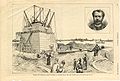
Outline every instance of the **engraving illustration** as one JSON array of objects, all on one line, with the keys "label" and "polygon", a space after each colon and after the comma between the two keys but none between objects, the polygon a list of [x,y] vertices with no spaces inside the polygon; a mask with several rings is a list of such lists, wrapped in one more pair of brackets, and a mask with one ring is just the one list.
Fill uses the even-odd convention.
[{"label": "engraving illustration", "polygon": [[94,21],[89,21],[91,22],[87,25],[93,30],[97,30],[95,31],[102,30],[107,26],[107,23],[108,25],[107,21],[103,21],[105,14],[103,10],[97,9],[99,10],[95,10],[92,12],[93,20]]},{"label": "engraving illustration", "polygon": [[[34,73],[113,73],[114,58],[113,47],[113,39],[111,38],[99,38],[99,36],[95,37],[91,36],[89,37],[83,36],[80,32],[79,35],[81,34],[81,38],[80,35],[78,39],[77,35],[78,35],[77,31],[74,31],[74,29],[78,30],[75,25],[77,23],[79,24],[78,25],[82,23],[82,21],[80,22],[75,19],[81,19],[76,16],[77,13],[75,13],[75,16],[70,15],[68,18],[66,14],[71,14],[73,13],[70,9],[66,8],[67,9],[60,12],[56,7],[56,11],[53,10],[55,9],[49,9],[44,7],[36,6],[38,5],[34,5],[22,11],[23,15],[23,23],[22,29],[21,31],[17,30],[15,33],[16,35],[14,39],[13,37],[12,44],[13,50],[12,48],[13,56],[12,61],[13,61],[12,65],[12,69],[13,73],[25,73],[29,72]],[[98,30],[102,30],[107,26],[107,22],[103,22],[104,17],[106,14],[101,10],[94,10],[92,14],[93,16],[93,22],[89,23],[89,27],[93,30],[98,31]],[[69,29],[66,29],[68,31],[73,31],[63,35],[67,36],[73,34],[77,34],[69,38],[64,38],[58,39],[56,36],[57,32],[53,30],[59,25],[62,27],[66,28],[67,26],[65,20],[70,21],[72,21],[72,24],[75,24],[73,30],[69,24]],[[58,22],[62,22],[62,25],[58,24],[54,21],[57,20],[55,17],[60,18]],[[81,25],[77,28],[80,28],[82,33],[84,34],[83,30]],[[60,20],[60,19],[62,17],[67,19]],[[60,14],[62,16],[59,17],[56,16]],[[65,11],[69,13],[61,13]],[[61,34],[62,30],[59,30],[61,36]],[[75,8],[76,10],[76,7],[72,7],[70,8]],[[71,18],[71,20],[68,19]],[[73,21],[76,20],[76,22]],[[16,25],[15,28],[17,28]]]}]

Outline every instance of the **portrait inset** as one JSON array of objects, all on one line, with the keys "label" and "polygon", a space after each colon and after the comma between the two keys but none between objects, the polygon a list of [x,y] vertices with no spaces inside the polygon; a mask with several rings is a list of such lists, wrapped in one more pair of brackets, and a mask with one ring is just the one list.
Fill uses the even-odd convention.
[{"label": "portrait inset", "polygon": [[95,9],[97,10],[93,10],[91,14],[92,15],[92,19],[90,20],[88,24],[89,28],[96,31],[102,30],[108,25],[108,21],[107,23],[106,19],[104,19],[106,15],[104,11],[100,9]]}]

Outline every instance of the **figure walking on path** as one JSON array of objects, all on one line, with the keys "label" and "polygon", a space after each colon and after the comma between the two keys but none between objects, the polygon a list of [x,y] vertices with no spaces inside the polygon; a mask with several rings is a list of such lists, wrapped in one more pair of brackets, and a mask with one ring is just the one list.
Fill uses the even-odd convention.
[{"label": "figure walking on path", "polygon": [[76,59],[74,59],[73,68],[74,71],[76,68],[77,63]]},{"label": "figure walking on path", "polygon": [[53,73],[57,73],[58,69],[59,69],[59,65],[58,61],[60,60],[56,59],[55,61],[56,61],[53,65],[51,71]]},{"label": "figure walking on path", "polygon": [[61,61],[61,63],[58,69],[57,73],[64,73],[64,69],[65,61],[63,61],[65,60]]},{"label": "figure walking on path", "polygon": [[47,65],[50,65],[51,63],[51,53],[49,53],[46,55],[47,61]]},{"label": "figure walking on path", "polygon": [[87,70],[87,62],[88,58],[87,60],[87,54],[85,54],[85,56],[83,58],[83,69],[86,70]]},{"label": "figure walking on path", "polygon": [[81,62],[81,57],[78,61],[76,68],[76,73],[83,73],[83,68]]},{"label": "figure walking on path", "polygon": [[98,56],[98,51],[101,50],[99,46],[98,45],[97,43],[95,46],[90,52],[94,52],[94,56]]}]

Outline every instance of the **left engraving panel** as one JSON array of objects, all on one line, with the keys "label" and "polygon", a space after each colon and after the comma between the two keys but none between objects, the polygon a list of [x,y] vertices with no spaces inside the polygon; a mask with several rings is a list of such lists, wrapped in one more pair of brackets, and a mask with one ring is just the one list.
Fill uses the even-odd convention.
[{"label": "left engraving panel", "polygon": [[13,38],[12,42],[13,60],[12,67],[13,73],[20,72],[20,73],[29,72],[49,73],[51,71],[49,68],[52,64],[51,60],[55,59],[53,58],[56,53],[55,46],[56,48],[55,34],[52,28],[54,25],[54,18],[55,12],[52,10],[48,8],[41,7],[36,5],[28,6],[30,7],[21,8],[17,9],[16,5],[13,5]]}]

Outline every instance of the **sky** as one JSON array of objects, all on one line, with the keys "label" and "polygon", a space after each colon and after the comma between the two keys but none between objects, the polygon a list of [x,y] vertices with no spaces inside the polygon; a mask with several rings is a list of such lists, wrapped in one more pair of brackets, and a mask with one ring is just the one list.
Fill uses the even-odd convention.
[{"label": "sky", "polygon": [[[52,30],[56,32],[56,38],[59,39],[68,39],[81,38],[98,39],[111,39],[113,38],[112,31],[113,33],[112,24],[109,24],[107,28],[106,26],[106,29],[102,31],[97,32],[89,29],[89,27],[87,27],[87,23],[89,19],[86,17],[92,17],[91,15],[92,7],[91,9],[92,5],[94,7],[93,9],[97,8],[95,7],[101,8],[101,6],[105,6],[106,7],[101,9],[104,9],[106,11],[106,15],[108,11],[109,13],[108,7],[112,8],[110,7],[112,6],[106,5],[99,5],[98,7],[98,5],[78,4],[53,4],[55,5],[51,4],[35,4],[38,6],[46,8],[50,8],[51,10],[55,12],[55,16],[53,22],[55,22],[55,24],[52,28],[54,29]],[[22,31],[23,25],[23,10],[24,10],[29,7],[33,5],[34,4],[14,4],[9,10],[9,18],[8,16],[10,23],[12,20],[12,25],[11,25],[13,33],[13,38],[15,38],[15,32],[17,32]],[[112,19],[108,19],[108,22],[112,22],[113,21],[109,21]],[[109,14],[109,18],[112,18],[111,14],[110,16]],[[108,17],[107,15],[106,18]]]}]

